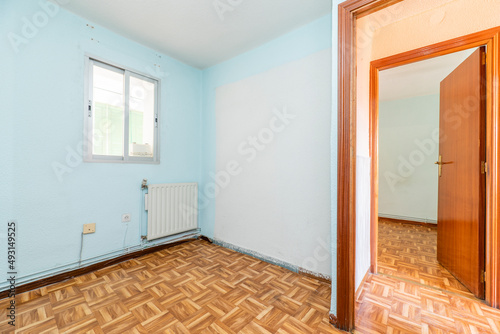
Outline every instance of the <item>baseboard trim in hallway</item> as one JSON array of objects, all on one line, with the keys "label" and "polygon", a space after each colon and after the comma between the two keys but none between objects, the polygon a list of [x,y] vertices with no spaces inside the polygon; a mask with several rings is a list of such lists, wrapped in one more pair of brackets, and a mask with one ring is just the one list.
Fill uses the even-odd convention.
[{"label": "baseboard trim in hallway", "polygon": [[419,221],[406,219],[397,218],[393,218],[381,216],[378,217],[379,221],[383,220],[390,223],[396,223],[403,224],[418,225],[423,226],[431,228],[437,228],[437,222],[434,223],[432,222]]},{"label": "baseboard trim in hallway", "polygon": [[363,288],[364,284],[367,280],[369,275],[371,274],[369,269],[367,271],[364,276],[362,280],[356,290],[355,295],[355,301],[357,301],[360,295]]}]

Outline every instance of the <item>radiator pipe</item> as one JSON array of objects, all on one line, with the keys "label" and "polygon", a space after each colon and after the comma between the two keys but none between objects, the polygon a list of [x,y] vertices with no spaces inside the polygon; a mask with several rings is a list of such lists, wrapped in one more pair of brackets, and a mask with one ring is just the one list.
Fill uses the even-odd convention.
[{"label": "radiator pipe", "polygon": [[143,233],[143,216],[144,212],[146,209],[144,206],[144,189],[148,190],[147,179],[143,179],[141,184],[140,201],[140,213],[139,211],[140,218],[140,222],[139,227],[140,231],[140,236],[141,238],[140,243],[144,248],[144,243],[147,242],[145,237],[146,233]]}]

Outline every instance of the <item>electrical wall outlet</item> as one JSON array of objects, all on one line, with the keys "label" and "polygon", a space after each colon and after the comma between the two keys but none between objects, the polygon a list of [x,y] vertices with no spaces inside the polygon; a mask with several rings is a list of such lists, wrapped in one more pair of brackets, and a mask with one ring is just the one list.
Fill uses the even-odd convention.
[{"label": "electrical wall outlet", "polygon": [[92,223],[88,224],[84,224],[83,227],[83,234],[88,234],[95,233],[96,225],[95,223]]},{"label": "electrical wall outlet", "polygon": [[130,222],[131,220],[131,214],[123,214],[122,217],[122,222]]}]

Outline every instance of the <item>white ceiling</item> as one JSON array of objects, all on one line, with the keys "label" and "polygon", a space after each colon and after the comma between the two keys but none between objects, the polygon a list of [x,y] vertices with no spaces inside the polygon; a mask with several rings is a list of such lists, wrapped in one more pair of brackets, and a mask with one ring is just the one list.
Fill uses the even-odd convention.
[{"label": "white ceiling", "polygon": [[63,7],[97,24],[195,67],[206,68],[231,58],[261,45],[275,38],[331,12],[332,0],[162,0],[71,0]]},{"label": "white ceiling", "polygon": [[440,82],[471,54],[477,49],[475,48],[414,63],[397,67],[379,72],[379,100],[384,101],[408,98],[418,96],[430,95],[439,93]]}]

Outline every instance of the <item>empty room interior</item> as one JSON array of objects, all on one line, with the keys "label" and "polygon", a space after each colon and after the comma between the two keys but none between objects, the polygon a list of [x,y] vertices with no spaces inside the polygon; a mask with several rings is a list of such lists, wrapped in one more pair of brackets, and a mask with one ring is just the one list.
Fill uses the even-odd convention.
[{"label": "empty room interior", "polygon": [[0,89],[2,101],[0,176],[0,333],[341,333],[455,333],[500,332],[500,288],[494,281],[500,278],[496,206],[497,172],[496,153],[500,35],[500,2],[455,0],[211,0],[207,1],[63,0],[7,0],[0,2]]},{"label": "empty room interior", "polygon": [[458,112],[440,118],[440,102],[447,98],[441,95],[440,86],[448,76],[479,48],[474,48],[382,71],[379,78],[379,172],[378,241],[378,273],[394,277],[399,277],[444,290],[474,297],[473,293],[461,281],[461,277],[438,259],[438,242],[442,242],[450,232],[445,228],[440,231],[443,237],[438,240],[438,226],[439,196],[441,195],[441,206],[445,195],[442,182],[449,174],[448,165],[437,165],[444,150],[439,145],[446,145],[448,138],[439,131],[448,121],[460,131],[461,122],[470,122],[472,116],[464,109],[461,118]]}]

